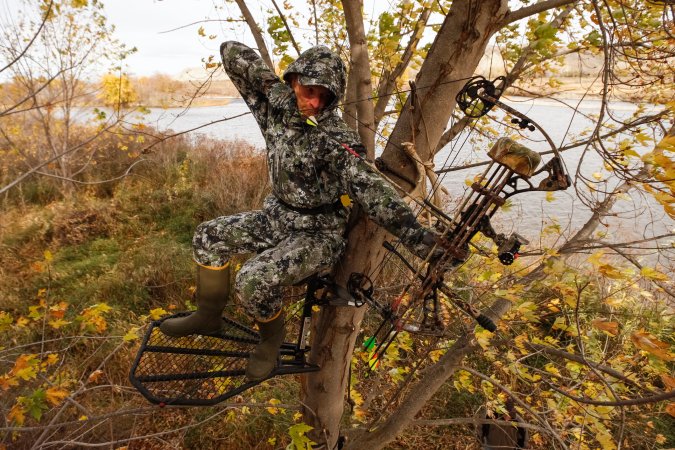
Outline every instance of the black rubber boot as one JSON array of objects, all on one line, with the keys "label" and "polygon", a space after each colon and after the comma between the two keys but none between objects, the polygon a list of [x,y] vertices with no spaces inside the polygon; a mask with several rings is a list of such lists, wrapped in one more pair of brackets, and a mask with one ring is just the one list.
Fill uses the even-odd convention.
[{"label": "black rubber boot", "polygon": [[164,334],[174,337],[182,337],[194,334],[207,335],[217,333],[222,329],[222,312],[227,303],[230,290],[230,276],[229,263],[222,267],[210,267],[197,264],[197,283],[196,298],[197,310],[188,316],[179,318],[167,319],[161,323],[160,328]]},{"label": "black rubber boot", "polygon": [[267,322],[257,322],[259,329],[260,341],[250,356],[248,362],[246,369],[246,378],[250,381],[259,381],[268,377],[274,368],[277,360],[279,350],[283,342],[285,318],[282,310],[276,317]]}]

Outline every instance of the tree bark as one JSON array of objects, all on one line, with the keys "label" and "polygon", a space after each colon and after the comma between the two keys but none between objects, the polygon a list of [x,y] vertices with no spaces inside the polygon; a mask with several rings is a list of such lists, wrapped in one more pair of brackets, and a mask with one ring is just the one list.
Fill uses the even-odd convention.
[{"label": "tree bark", "polygon": [[361,0],[342,0],[350,46],[351,64],[349,78],[349,82],[354,85],[357,129],[363,143],[367,150],[368,159],[374,158],[375,134],[374,113],[372,95],[372,86],[370,64],[363,18]]},{"label": "tree bark", "polygon": [[[302,410],[305,422],[314,428],[310,435],[315,442],[322,444],[331,449],[335,447],[340,431],[340,423],[344,409],[344,395],[348,383],[349,367],[359,327],[367,308],[365,306],[360,308],[346,307],[323,307],[314,316],[312,327],[312,345],[309,361],[320,366],[322,371],[306,374],[302,379]],[[377,276],[373,271],[384,256],[384,250],[381,245],[387,232],[363,217],[350,232],[348,238],[348,245],[344,256],[336,269],[335,280],[344,286],[350,274],[357,271]]]},{"label": "tree bark", "polygon": [[506,0],[486,0],[479,2],[464,0],[453,2],[449,11],[416,78],[417,93],[417,104],[411,105],[411,96],[409,96],[382,156],[384,162],[394,176],[395,181],[406,187],[411,187],[404,179],[414,179],[414,165],[397,149],[401,142],[415,142],[418,155],[423,160],[429,160],[450,118],[455,105],[455,97],[467,79],[471,77],[485,51],[489,39],[499,29],[496,25],[506,16],[508,9]]}]

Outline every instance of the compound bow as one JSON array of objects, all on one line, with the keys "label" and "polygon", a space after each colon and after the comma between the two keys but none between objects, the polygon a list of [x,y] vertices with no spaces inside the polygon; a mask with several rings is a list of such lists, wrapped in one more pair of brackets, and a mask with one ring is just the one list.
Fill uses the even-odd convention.
[{"label": "compound bow", "polygon": [[494,230],[490,220],[509,197],[521,193],[535,191],[554,191],[567,189],[571,184],[558,150],[550,137],[542,127],[524,114],[502,103],[500,99],[505,83],[505,77],[499,77],[492,81],[479,76],[469,80],[456,97],[458,107],[469,117],[478,118],[487,114],[496,106],[513,116],[512,122],[522,130],[539,131],[550,145],[553,156],[538,170],[542,155],[506,138],[500,138],[488,153],[492,161],[485,170],[468,189],[452,218],[429,202],[424,202],[438,220],[437,226],[441,232],[436,244],[442,249],[442,254],[432,259],[427,266],[426,274],[422,275],[389,243],[385,243],[385,247],[403,261],[421,283],[411,297],[422,300],[422,320],[417,324],[404,317],[415,301],[406,308],[401,308],[401,300],[411,287],[407,287],[392,305],[383,306],[373,299],[372,282],[362,274],[352,274],[348,288],[352,296],[373,305],[385,318],[374,337],[389,323],[388,338],[375,349],[375,355],[384,353],[399,331],[405,331],[438,335],[443,333],[445,328],[439,301],[439,292],[444,294],[450,302],[473,318],[483,327],[491,331],[497,330],[494,322],[461,299],[457,291],[443,282],[449,268],[455,267],[466,261],[470,254],[468,245],[476,233],[480,232],[497,244],[499,261],[506,266],[512,264],[519,253],[521,245],[529,243],[516,233],[507,236]]}]

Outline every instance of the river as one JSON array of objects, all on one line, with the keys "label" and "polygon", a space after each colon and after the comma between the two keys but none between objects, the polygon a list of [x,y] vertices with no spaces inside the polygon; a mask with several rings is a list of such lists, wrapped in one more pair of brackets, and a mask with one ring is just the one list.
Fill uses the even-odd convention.
[{"label": "river", "polygon": [[[592,213],[571,186],[567,191],[554,193],[551,198],[544,193],[533,192],[514,196],[511,200],[512,205],[508,210],[497,214],[494,225],[498,232],[508,233],[515,231],[532,240],[538,239],[544,229],[551,224],[557,223],[565,236],[569,237],[588,220]],[[597,116],[600,104],[598,100],[564,101],[575,108],[551,99],[534,99],[513,97],[504,102],[540,123],[558,146],[566,145],[578,139],[594,125],[593,115]],[[646,197],[634,189],[615,205],[612,216],[605,220],[605,226],[598,227],[598,232],[607,233],[606,240],[616,242],[646,238],[672,232],[675,228],[675,223],[651,197]],[[182,131],[195,128],[210,122],[247,113],[248,109],[242,99],[234,99],[226,106],[192,108],[186,111],[179,109],[152,109],[143,121],[162,130]],[[264,140],[251,114],[218,123],[190,132],[221,139],[241,139],[264,149]],[[465,136],[460,136],[440,152],[435,159],[436,168],[445,167],[452,159],[457,166],[463,162],[485,160],[489,143],[466,141]],[[609,175],[603,168],[602,160],[597,153],[590,151],[584,156],[581,170],[579,166],[583,148],[566,151],[562,156],[573,179],[577,170],[604,190],[606,185],[594,178],[594,174],[603,178]],[[482,171],[480,168],[449,173],[442,177],[442,183],[449,191],[452,198],[459,198],[466,188],[465,180]],[[627,118],[636,110],[637,105],[629,103],[613,103],[610,108],[615,118]],[[527,132],[527,136],[536,140],[525,144],[537,151],[544,151],[550,148],[539,134]],[[646,151],[650,149],[636,146],[636,151]],[[532,242],[534,248],[540,244]],[[491,126],[498,126],[494,121]]]}]

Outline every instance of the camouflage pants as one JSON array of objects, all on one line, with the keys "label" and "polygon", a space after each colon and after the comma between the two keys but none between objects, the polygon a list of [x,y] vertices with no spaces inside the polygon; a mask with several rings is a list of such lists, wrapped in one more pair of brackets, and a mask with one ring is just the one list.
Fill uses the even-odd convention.
[{"label": "camouflage pants", "polygon": [[284,226],[264,211],[252,211],[217,218],[203,223],[198,226],[193,239],[194,258],[200,264],[217,267],[224,265],[231,255],[241,253],[258,253],[243,265],[237,275],[235,284],[241,304],[248,313],[258,320],[265,320],[271,318],[282,308],[282,287],[294,285],[320,270],[331,266],[337,261],[346,245],[340,232],[330,230],[314,232],[305,230],[288,232]]}]

